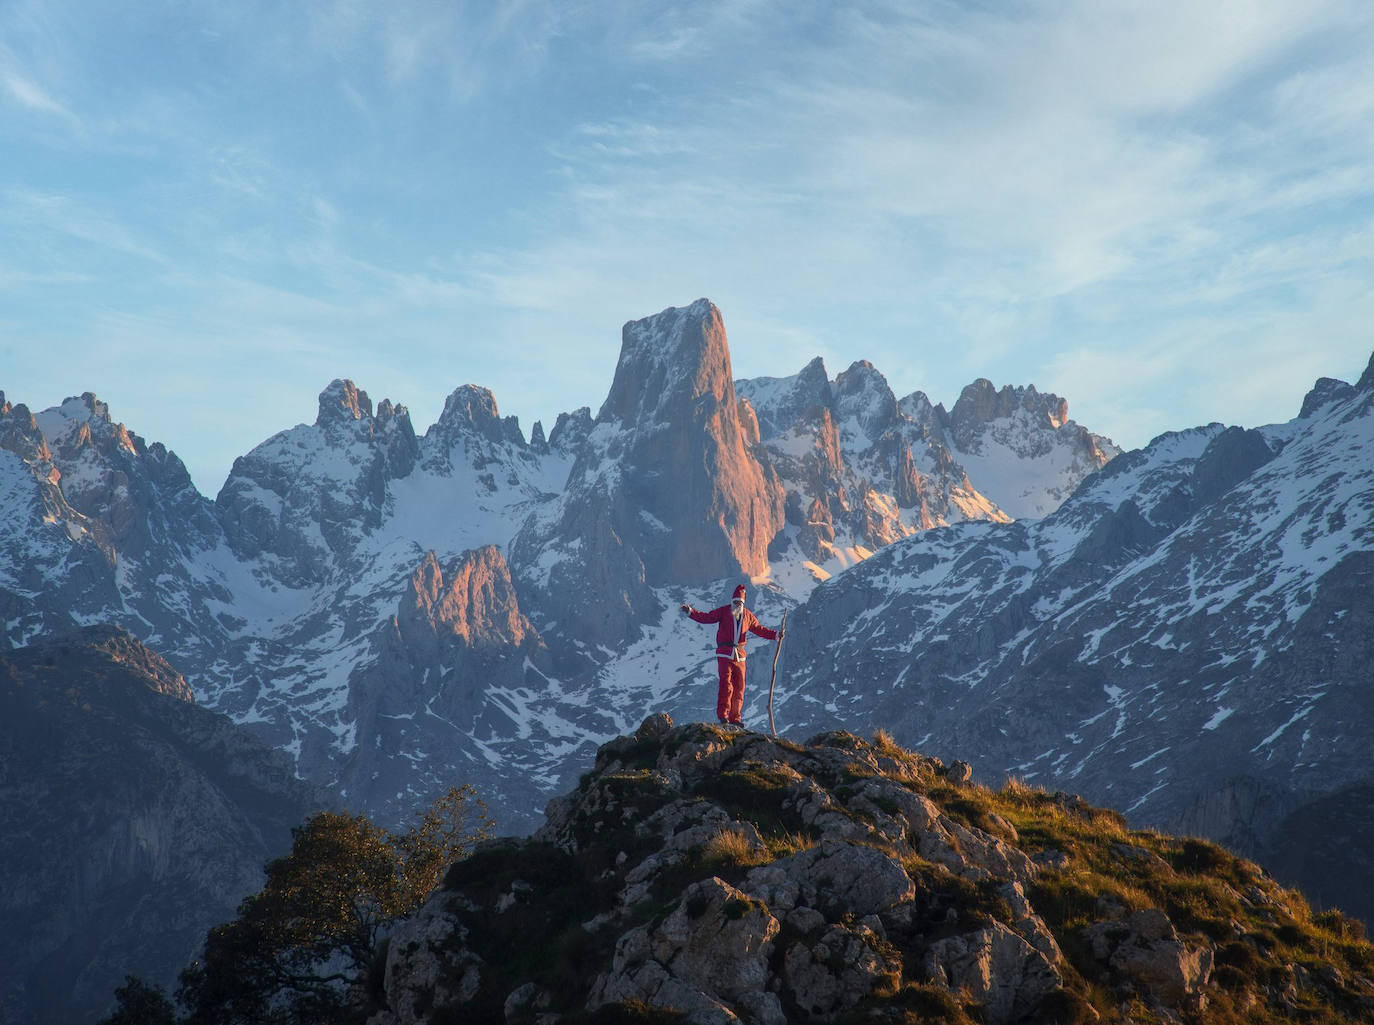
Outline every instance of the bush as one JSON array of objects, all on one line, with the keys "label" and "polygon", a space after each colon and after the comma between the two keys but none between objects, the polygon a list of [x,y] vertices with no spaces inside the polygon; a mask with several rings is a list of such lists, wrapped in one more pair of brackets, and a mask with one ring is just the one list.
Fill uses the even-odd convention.
[{"label": "bush", "polygon": [[267,864],[263,890],[243,901],[236,919],[209,930],[201,960],[183,972],[178,998],[187,1011],[187,1025],[234,1025],[267,1021],[306,1022],[341,1019],[346,990],[377,965],[380,936],[390,924],[417,908],[435,888],[449,863],[467,855],[491,828],[485,808],[470,787],[451,788],[404,834],[391,834],[363,817],[334,812],[317,813],[293,831],[292,852]]}]

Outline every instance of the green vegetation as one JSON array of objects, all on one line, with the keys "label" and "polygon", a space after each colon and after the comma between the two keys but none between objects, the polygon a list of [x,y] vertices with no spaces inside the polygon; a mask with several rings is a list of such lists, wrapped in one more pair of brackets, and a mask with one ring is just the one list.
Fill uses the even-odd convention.
[{"label": "green vegetation", "polygon": [[485,807],[470,786],[450,788],[409,831],[398,834],[379,828],[364,817],[331,812],[317,813],[293,831],[292,852],[267,864],[264,889],[244,900],[235,919],[209,930],[202,958],[184,971],[177,999],[185,1014],[176,1020],[162,991],[131,978],[116,994],[118,1009],[101,1025],[117,1025],[137,1021],[179,1021],[185,1025],[292,1025],[349,1021],[348,990],[382,960],[381,936],[392,923],[418,908],[436,887],[450,862],[466,857],[491,829]]}]

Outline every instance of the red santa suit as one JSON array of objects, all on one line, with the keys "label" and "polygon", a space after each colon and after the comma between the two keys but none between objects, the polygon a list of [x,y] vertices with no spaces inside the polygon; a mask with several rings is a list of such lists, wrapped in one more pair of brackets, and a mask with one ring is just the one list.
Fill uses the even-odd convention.
[{"label": "red santa suit", "polygon": [[692,620],[701,623],[717,625],[716,650],[719,678],[717,717],[720,722],[741,723],[744,688],[747,633],[752,633],[767,640],[777,640],[778,633],[762,625],[750,610],[742,606],[746,588],[741,585],[736,587],[733,597],[740,602],[738,615],[730,604],[705,612],[683,605],[684,609]]}]

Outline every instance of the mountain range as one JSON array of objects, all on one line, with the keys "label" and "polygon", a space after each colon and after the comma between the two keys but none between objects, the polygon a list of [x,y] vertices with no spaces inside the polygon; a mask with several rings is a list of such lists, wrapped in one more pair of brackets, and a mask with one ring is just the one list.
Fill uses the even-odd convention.
[{"label": "mountain range", "polygon": [[[684,633],[665,646],[666,614],[685,598],[713,606],[725,579],[758,581],[757,605],[775,617],[825,579],[895,540],[935,526],[973,519],[1007,522],[1012,510],[1048,508],[1118,450],[1067,419],[1065,401],[1033,389],[971,384],[949,413],[918,392],[899,401],[874,367],[858,362],[831,381],[818,360],[791,378],[734,382],[721,312],[703,301],[628,324],[608,399],[594,418],[586,408],[560,416],[548,436],[537,422],[528,438],[485,389],[466,384],[451,393],[437,422],[417,436],[405,408],[337,380],[321,392],[316,422],[280,431],[237,460],[214,502],[198,494],[176,454],[129,431],[90,393],[35,414],[0,397],[0,599],[5,639],[13,647],[75,625],[114,622],[185,671],[200,700],[293,757],[302,776],[332,786],[353,806],[395,821],[459,776],[490,789],[498,816],[512,828],[533,828],[545,801],[599,742],[630,726],[648,704],[681,713],[699,704],[708,646]],[[645,666],[673,660],[668,677]],[[982,471],[976,485],[963,462]]]},{"label": "mountain range", "polygon": [[[1135,822],[1215,836],[1360,915],[1374,912],[1360,836],[1369,829],[1370,656],[1374,368],[1354,384],[1322,379],[1290,423],[1249,429],[1212,424],[1165,435],[1129,454],[1071,420],[1062,397],[979,379],[947,410],[919,392],[898,399],[876,368],[861,360],[833,378],[819,359],[790,377],[734,380],[721,311],[705,300],[627,324],[607,400],[524,432],[483,387],[457,387],[434,425],[417,435],[406,408],[337,379],[322,391],[316,421],[278,432],[237,460],[215,500],[199,495],[175,453],[126,429],[91,392],[36,414],[0,396],[0,621],[6,645],[21,649],[79,625],[117,624],[183,672],[199,701],[288,756],[300,776],[331,788],[345,805],[396,823],[454,782],[476,783],[506,831],[533,830],[548,799],[574,782],[602,743],[658,710],[684,721],[708,717],[715,686],[710,636],[680,615],[678,604],[719,605],[739,581],[765,625],[789,616],[774,709],[783,733],[881,729],[929,754],[968,760],[989,783],[1012,775],[1118,807]],[[766,682],[756,649],[745,718],[765,722]]]}]

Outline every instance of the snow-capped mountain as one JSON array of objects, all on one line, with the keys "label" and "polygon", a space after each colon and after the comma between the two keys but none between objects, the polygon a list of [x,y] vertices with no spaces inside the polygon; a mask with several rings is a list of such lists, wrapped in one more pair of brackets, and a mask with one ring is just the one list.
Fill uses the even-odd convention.
[{"label": "snow-capped mountain", "polygon": [[[786,531],[773,542],[775,556],[794,546],[803,558],[778,559],[785,566],[799,562],[813,581],[821,580],[867,557],[882,546],[922,530],[968,520],[1007,522],[1014,518],[1042,516],[1054,510],[1082,480],[1120,452],[1114,444],[1067,419],[1067,403],[1054,394],[1042,395],[1033,387],[996,389],[984,378],[966,387],[950,413],[918,391],[898,401],[882,374],[866,361],[856,362],[831,382],[819,357],[792,377],[742,380],[735,387],[757,419],[761,441],[786,488]],[[794,577],[778,581],[804,596],[811,581]]]},{"label": "snow-capped mountain", "polygon": [[[795,617],[789,692],[780,703],[788,723],[882,726],[926,751],[970,759],[991,782],[1009,773],[1110,803],[1143,822],[1201,832],[1281,863],[1297,878],[1329,885],[1334,866],[1303,857],[1291,825],[1304,821],[1304,843],[1353,847],[1347,825],[1315,821],[1312,809],[1337,794],[1369,794],[1374,781],[1368,762],[1374,719],[1369,667],[1374,656],[1374,360],[1357,386],[1320,382],[1295,421],[1250,431],[1216,425],[1167,435],[1105,466],[1044,520],[931,531],[893,545],[816,591]],[[1359,894],[1361,914],[1374,913],[1374,888]]]},{"label": "snow-capped mountain", "polygon": [[[324,389],[316,422],[276,433],[239,460],[213,503],[196,492],[175,454],[126,430],[92,394],[35,415],[0,398],[0,607],[9,647],[78,623],[115,622],[157,649],[186,674],[201,700],[292,755],[302,776],[337,787],[353,805],[393,822],[456,780],[477,783],[506,828],[525,829],[600,743],[660,709],[687,721],[709,714],[715,688],[709,636],[678,613],[679,602],[711,608],[741,579],[751,582],[750,604],[769,626],[792,611],[776,709],[782,729],[882,727],[924,749],[1086,793],[1147,820],[1194,829],[1282,859],[1277,823],[1299,816],[1310,833],[1341,788],[1371,787],[1359,764],[1367,743],[1368,579],[1372,370],[1357,385],[1321,380],[1294,422],[1248,431],[1214,425],[1165,436],[1129,455],[1068,419],[1065,401],[1032,388],[971,383],[948,412],[918,392],[898,400],[876,368],[859,361],[832,380],[818,359],[792,377],[733,381],[721,312],[706,300],[627,324],[609,396],[595,417],[585,407],[525,436],[482,387],[456,388],[435,425],[417,436],[405,408],[337,380]],[[755,651],[746,716],[763,721],[767,670]]]},{"label": "snow-capped mountain", "polygon": [[[113,621],[154,646],[188,674],[201,700],[291,754],[303,776],[336,786],[361,807],[393,819],[458,777],[488,787],[501,818],[516,827],[530,823],[582,754],[637,720],[648,705],[693,718],[710,683],[709,643],[674,616],[679,601],[712,607],[727,578],[759,581],[752,604],[772,622],[826,576],[913,531],[961,519],[1007,519],[996,499],[1018,473],[1052,495],[1114,452],[1106,441],[1070,470],[1046,461],[1043,453],[1080,444],[1080,430],[1042,413],[1033,389],[1003,389],[1004,408],[978,407],[975,428],[959,433],[966,397],[949,416],[918,393],[898,402],[877,370],[860,362],[831,382],[817,359],[793,379],[734,382],[721,311],[703,300],[625,325],[615,377],[600,411],[562,414],[547,437],[536,423],[528,440],[486,389],[467,384],[452,392],[438,421],[418,436],[404,405],[372,402],[352,381],[334,381],[321,393],[316,421],[278,432],[238,460],[213,503],[197,493],[175,454],[128,431],[92,393],[36,415],[0,400],[0,590],[6,642],[12,646],[71,625]],[[959,459],[983,457],[988,482],[975,485]]]}]

